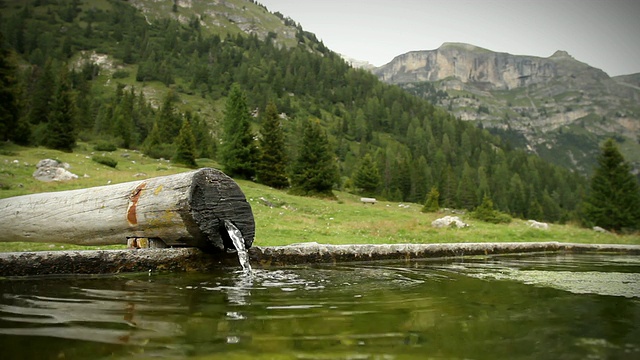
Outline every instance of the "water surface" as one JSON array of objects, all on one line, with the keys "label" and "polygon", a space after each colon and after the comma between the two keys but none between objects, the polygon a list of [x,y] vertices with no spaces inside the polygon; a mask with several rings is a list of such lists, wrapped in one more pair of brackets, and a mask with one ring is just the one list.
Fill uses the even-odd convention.
[{"label": "water surface", "polygon": [[403,262],[381,262],[257,269],[250,275],[237,268],[202,274],[143,274],[93,277],[57,277],[0,280],[0,345],[3,359],[169,359],[182,358],[205,359],[273,358],[282,359],[640,359],[640,257],[620,255],[554,255],[501,256]]}]

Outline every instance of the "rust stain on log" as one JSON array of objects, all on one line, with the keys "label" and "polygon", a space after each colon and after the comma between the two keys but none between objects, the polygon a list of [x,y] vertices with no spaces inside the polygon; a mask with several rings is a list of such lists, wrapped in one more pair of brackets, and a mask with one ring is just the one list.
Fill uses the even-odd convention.
[{"label": "rust stain on log", "polygon": [[141,184],[137,186],[135,190],[130,194],[129,198],[129,202],[127,210],[127,218],[128,224],[132,226],[137,225],[137,218],[136,211],[137,203],[142,192],[146,186],[146,182],[142,182]]}]

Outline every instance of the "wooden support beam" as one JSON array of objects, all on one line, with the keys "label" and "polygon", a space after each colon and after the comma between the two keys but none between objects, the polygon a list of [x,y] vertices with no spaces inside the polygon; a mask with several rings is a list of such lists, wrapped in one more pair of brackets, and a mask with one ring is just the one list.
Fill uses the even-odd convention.
[{"label": "wooden support beam", "polygon": [[208,167],[198,170],[172,175],[125,183],[68,191],[32,194],[0,200],[0,242],[48,242],[87,245],[127,244],[128,239],[137,238],[158,239],[170,246],[195,246],[203,249],[220,250],[234,247],[224,227],[224,219],[231,220],[242,233],[247,249],[252,245],[255,233],[255,225],[251,207],[237,183],[220,171]]}]

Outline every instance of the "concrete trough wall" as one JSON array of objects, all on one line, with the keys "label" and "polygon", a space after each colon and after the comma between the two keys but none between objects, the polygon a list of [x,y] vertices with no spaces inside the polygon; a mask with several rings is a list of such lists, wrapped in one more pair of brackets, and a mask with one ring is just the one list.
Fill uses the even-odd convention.
[{"label": "concrete trough wall", "polygon": [[[331,245],[312,243],[306,243],[275,247],[264,247],[254,246],[249,251],[251,264],[255,267],[281,266],[311,263],[331,263],[388,260],[412,260],[430,258],[444,258],[481,255],[554,252],[583,253],[619,253],[640,255],[640,245],[621,245],[583,244],[548,242],[537,242],[533,243],[467,243],[445,244],[403,244],[381,245]],[[0,253],[0,276],[10,277],[17,276],[61,275],[78,274],[110,274],[132,272],[178,272],[195,271],[204,272],[219,268],[231,266],[239,266],[236,253],[222,253],[208,254],[196,248],[168,248],[167,249],[60,251],[46,252]]]},{"label": "concrete trough wall", "polygon": [[458,243],[436,244],[384,244],[370,245],[366,244],[350,245],[331,245],[312,243],[304,243],[293,245],[277,247],[257,247],[250,251],[251,260],[262,266],[273,265],[278,266],[291,264],[312,263],[327,263],[350,262],[382,260],[411,260],[429,258],[441,258],[477,255],[527,253],[538,252],[607,252],[640,254],[640,246],[626,245],[604,245],[549,242],[532,242],[530,243]]}]

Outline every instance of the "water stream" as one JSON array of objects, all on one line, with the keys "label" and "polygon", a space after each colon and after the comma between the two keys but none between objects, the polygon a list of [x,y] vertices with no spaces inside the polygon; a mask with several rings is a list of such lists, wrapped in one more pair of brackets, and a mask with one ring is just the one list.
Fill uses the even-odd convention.
[{"label": "water stream", "polygon": [[239,262],[244,272],[250,274],[252,270],[249,260],[248,253],[245,247],[244,239],[239,229],[229,220],[224,220],[224,224],[227,231],[230,237],[237,252],[238,256]]}]

